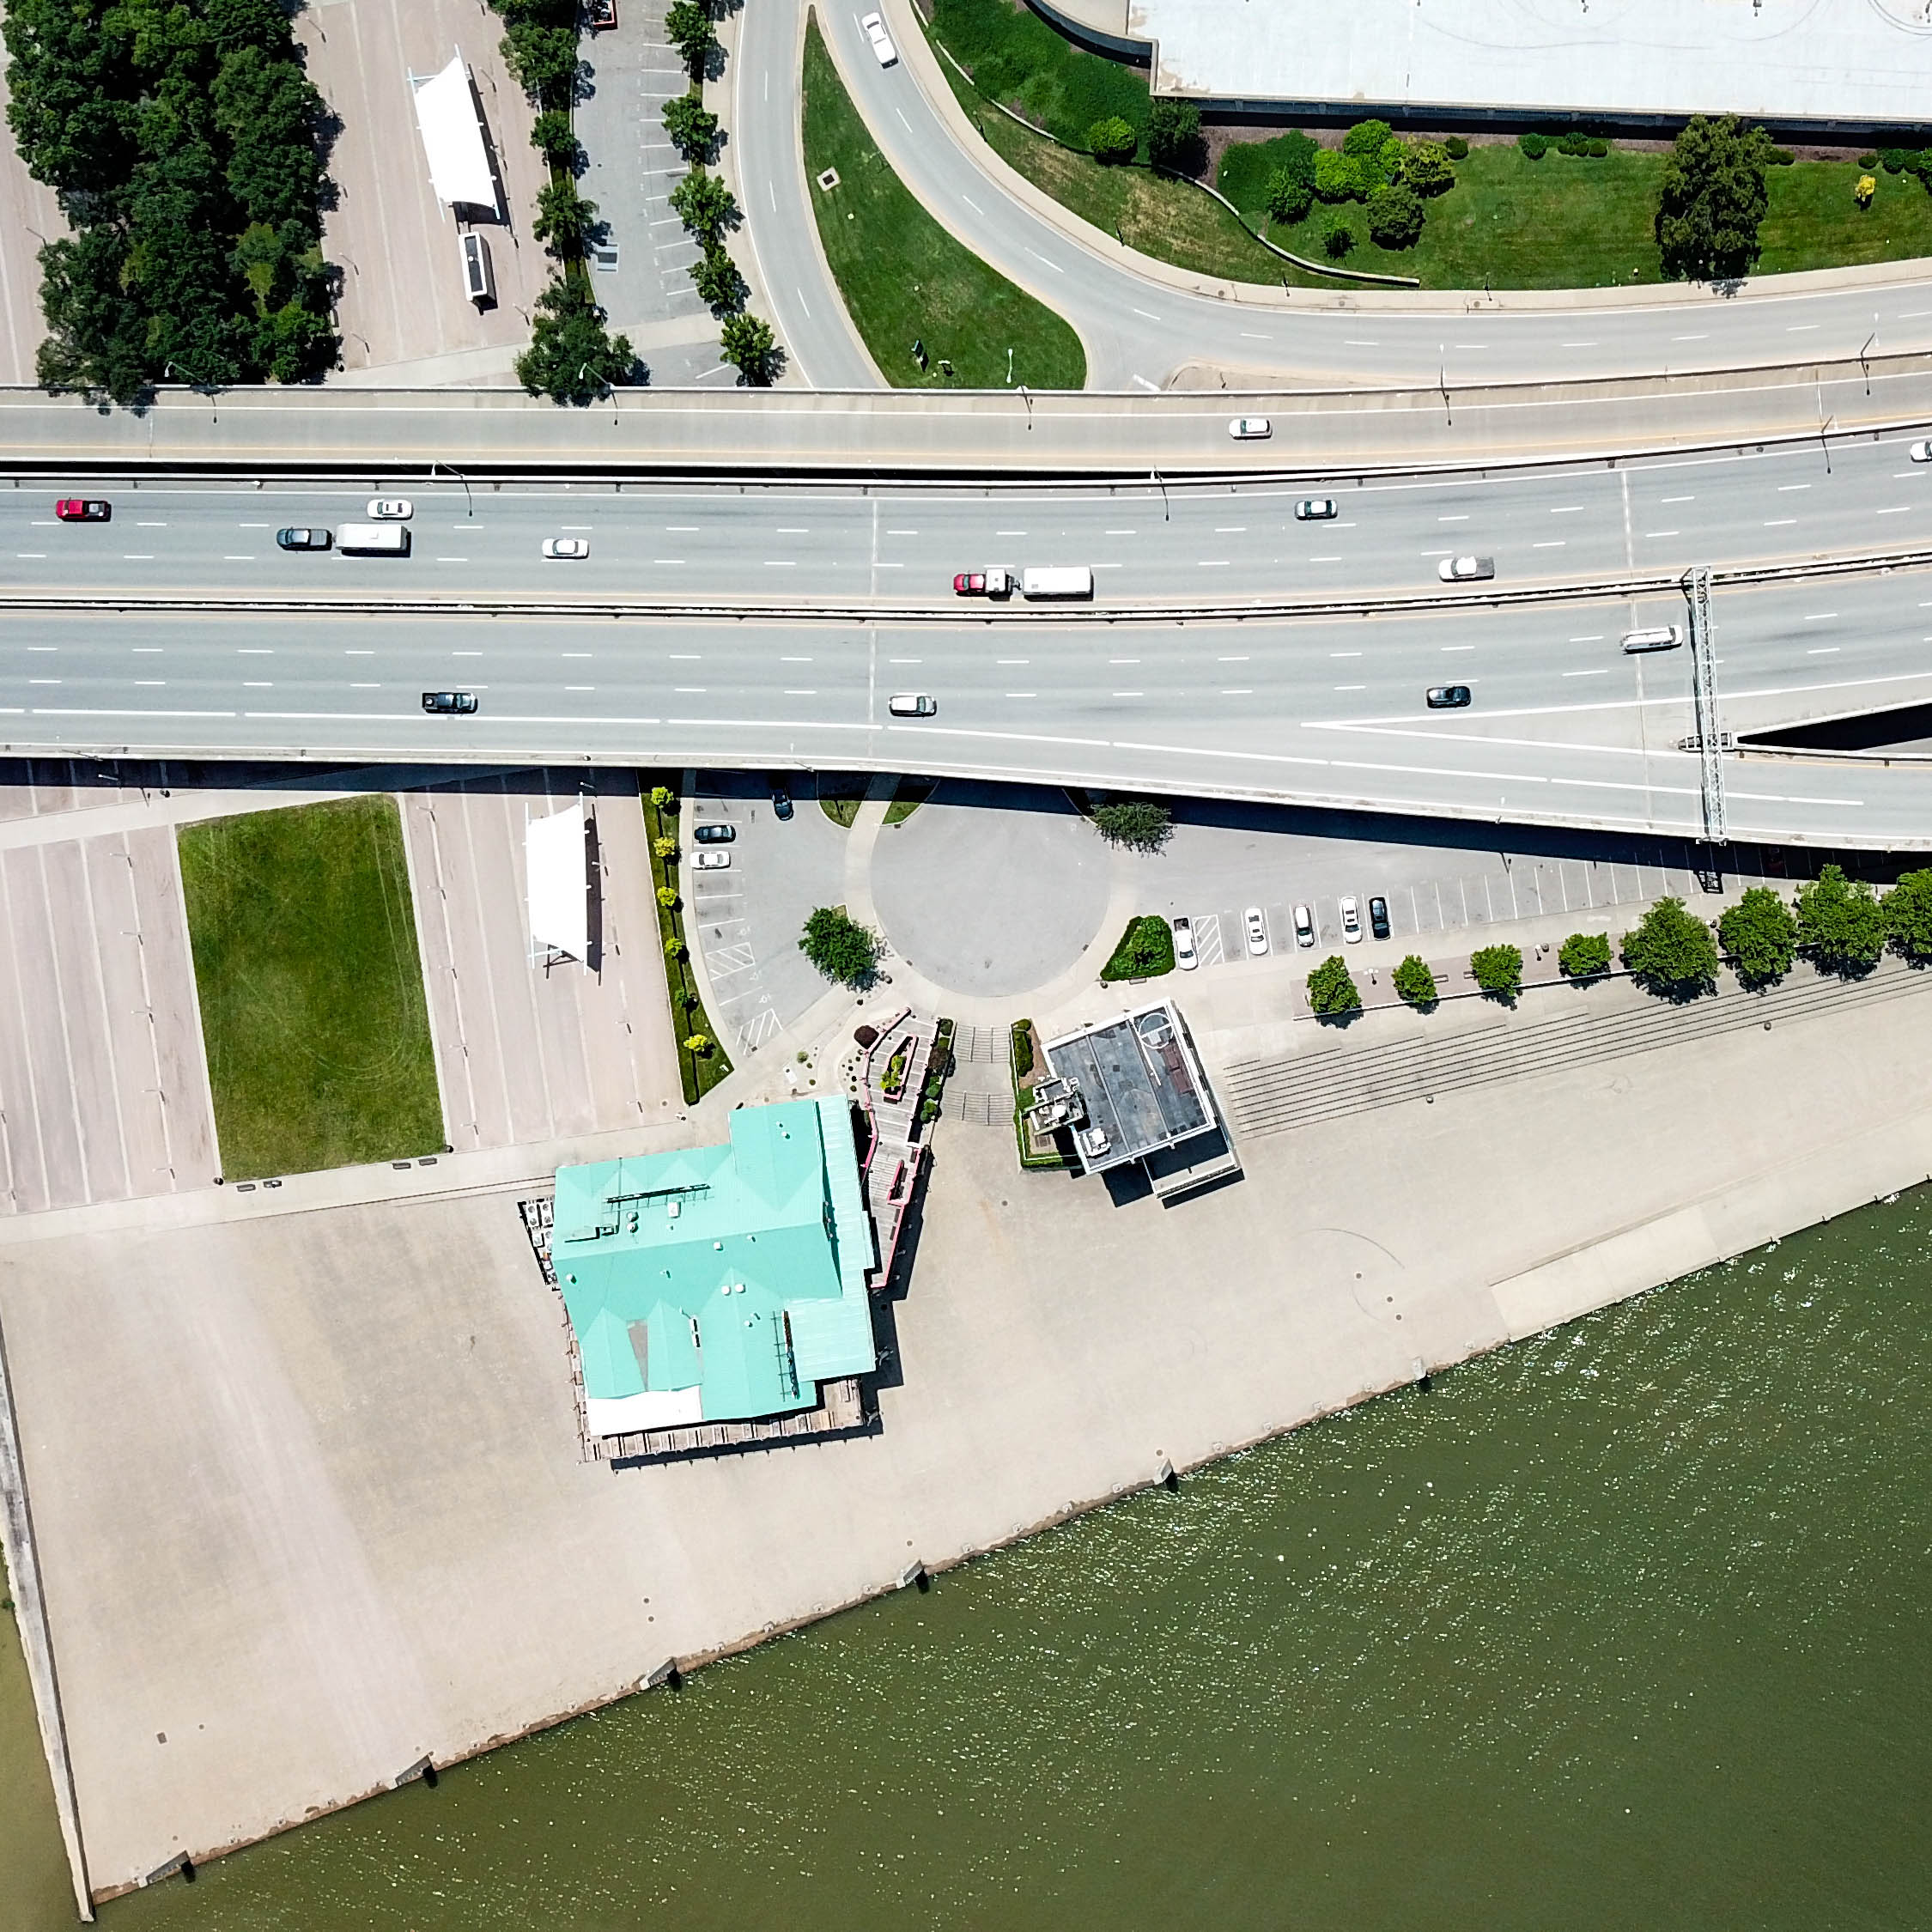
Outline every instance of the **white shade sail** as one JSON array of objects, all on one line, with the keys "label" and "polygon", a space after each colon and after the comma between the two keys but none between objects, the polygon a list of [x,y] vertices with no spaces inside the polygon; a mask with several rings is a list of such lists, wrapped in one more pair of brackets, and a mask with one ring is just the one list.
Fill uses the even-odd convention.
[{"label": "white shade sail", "polygon": [[414,80],[416,112],[435,191],[440,202],[496,209],[497,193],[486,149],[478,109],[465,62],[459,52],[447,66],[432,77]]},{"label": "white shade sail", "polygon": [[526,901],[533,952],[561,952],[582,962],[588,951],[589,883],[584,806],[580,803],[550,817],[528,820],[526,828]]}]

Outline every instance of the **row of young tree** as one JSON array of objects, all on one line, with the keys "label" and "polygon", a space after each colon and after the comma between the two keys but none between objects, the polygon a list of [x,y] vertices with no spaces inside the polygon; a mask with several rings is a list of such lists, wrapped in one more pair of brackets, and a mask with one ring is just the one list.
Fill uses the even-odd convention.
[{"label": "row of young tree", "polygon": [[[1674,1000],[1691,999],[1715,990],[1721,963],[1727,960],[1744,988],[1759,991],[1777,983],[1802,956],[1825,973],[1853,978],[1872,970],[1888,947],[1916,966],[1932,964],[1932,869],[1907,872],[1884,894],[1827,865],[1816,880],[1800,886],[1791,902],[1770,886],[1751,887],[1712,924],[1697,917],[1676,897],[1666,897],[1651,907],[1618,950],[1606,933],[1572,933],[1558,951],[1558,969],[1567,980],[1584,983],[1607,976],[1619,951],[1624,968],[1647,990]],[[1361,995],[1344,959],[1335,954],[1318,966],[1306,980],[1310,1009],[1319,1016],[1341,1018],[1361,1009]],[[1471,971],[1482,993],[1512,1002],[1522,987],[1523,957],[1519,946],[1502,944],[1479,949],[1471,956]],[[1432,1008],[1442,997],[1433,970],[1419,956],[1411,954],[1396,967],[1391,981],[1400,998],[1418,1008]]]},{"label": "row of young tree", "polygon": [[[533,232],[561,264],[558,277],[539,302],[532,348],[517,365],[526,387],[561,402],[586,403],[616,386],[646,380],[627,338],[606,335],[606,314],[596,302],[584,264],[587,252],[603,231],[596,204],[583,197],[577,185],[586,161],[568,112],[583,82],[575,39],[578,0],[490,0],[510,25],[501,46],[507,64],[539,108],[531,137],[551,167],[552,180],[540,193]],[[721,70],[722,52],[714,35],[714,0],[674,0],[666,13],[665,36],[685,65],[689,90],[665,101],[664,129],[690,169],[671,197],[671,207],[703,252],[693,273],[694,286],[721,324],[720,353],[751,384],[769,382],[781,355],[769,324],[744,313],[749,290],[722,240],[742,220],[736,200],[721,178],[707,171],[721,143],[720,119],[702,104],[702,82]]]},{"label": "row of young tree", "polygon": [[587,250],[602,232],[595,204],[583,197],[577,185],[587,161],[574,132],[572,112],[586,83],[586,70],[579,52],[580,0],[488,0],[507,28],[499,47],[509,72],[537,109],[530,139],[550,168],[551,179],[539,191],[532,233],[556,264],[555,276],[535,303],[531,346],[516,361],[516,374],[526,390],[562,404],[587,404],[617,386],[641,383],[648,375],[627,337],[609,333],[607,315],[592,292],[586,262]]},{"label": "row of young tree", "polygon": [[9,60],[9,124],[28,172],[54,190],[72,233],[40,248],[41,300],[49,331],[37,354],[40,384],[132,401],[164,380],[204,386],[307,378],[333,362],[337,345],[330,319],[332,274],[320,250],[326,107],[306,75],[287,9],[274,0],[9,0],[3,32]]}]

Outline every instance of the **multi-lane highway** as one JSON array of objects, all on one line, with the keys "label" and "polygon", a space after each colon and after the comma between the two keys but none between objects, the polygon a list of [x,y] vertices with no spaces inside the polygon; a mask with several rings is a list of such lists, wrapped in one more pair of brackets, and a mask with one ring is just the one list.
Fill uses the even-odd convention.
[{"label": "multi-lane highway", "polygon": [[[914,194],[975,252],[1068,319],[1087,349],[1091,388],[1157,388],[1188,361],[1291,381],[1464,385],[1497,380],[1571,380],[1900,351],[1932,345],[1932,283],[1922,278],[1790,289],[1760,283],[1740,295],[1674,291],[1636,302],[1557,296],[1543,307],[1475,309],[1360,293],[1346,304],[1306,292],[1256,301],[1218,299],[1139,272],[1103,238],[1057,213],[1050,219],[955,109],[946,82],[907,0],[882,0],[902,58],[882,70],[857,22],[871,6],[847,0],[817,12],[842,74],[882,152]],[[735,139],[742,144],[746,217],[776,312],[777,328],[805,379],[817,386],[847,386],[861,379],[854,337],[805,222],[816,190],[804,182],[797,133],[798,52],[806,0],[769,0],[749,16],[736,70]]]},{"label": "multi-lane highway", "polygon": [[[1473,475],[1279,484],[972,489],[510,484],[471,492],[447,483],[413,489],[412,554],[407,560],[281,551],[274,538],[281,526],[332,527],[362,518],[369,492],[337,483],[244,485],[154,478],[115,495],[111,523],[61,524],[51,490],[29,486],[0,495],[0,588],[125,593],[165,591],[438,598],[647,599],[791,606],[813,600],[951,605],[953,574],[985,566],[1083,563],[1093,568],[1101,603],[1189,605],[1435,591],[1440,559],[1471,551],[1495,557],[1501,586],[1564,583],[1932,545],[1932,465],[1911,462],[1907,438],[1637,462]],[[541,544],[559,536],[588,543],[587,560],[545,560]],[[1333,498],[1335,517],[1305,521],[1296,512],[1310,496]]]},{"label": "multi-lane highway", "polygon": [[[643,620],[584,616],[410,617],[374,610],[179,614],[18,611],[9,620],[0,685],[0,734],[10,749],[364,757],[542,759],[929,769],[1140,786],[1479,817],[1694,832],[1702,823],[1697,761],[1677,748],[1692,726],[1689,652],[1626,657],[1618,641],[1631,625],[1683,619],[1681,597],[1382,617],[991,625],[888,613],[859,623],[805,616]],[[1925,647],[1932,570],[1730,590],[1716,599],[1716,659],[1727,723],[1738,726],[1932,699]],[[1727,760],[1733,836],[1919,847],[1932,841],[1932,772]],[[474,718],[426,718],[420,693],[453,687],[479,695]],[[934,694],[939,716],[914,723],[892,719],[886,700],[899,690]],[[1472,687],[1469,711],[1430,711],[1425,689],[1449,681]]]}]

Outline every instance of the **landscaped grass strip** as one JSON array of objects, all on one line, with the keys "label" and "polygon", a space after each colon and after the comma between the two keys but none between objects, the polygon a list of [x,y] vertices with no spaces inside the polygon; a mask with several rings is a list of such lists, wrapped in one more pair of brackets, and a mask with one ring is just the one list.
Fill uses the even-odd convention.
[{"label": "landscaped grass strip", "polygon": [[[660,946],[664,947],[671,1030],[677,1047],[683,1092],[686,1103],[694,1103],[732,1072],[732,1066],[704,1009],[690,952],[682,900],[669,908],[658,899]],[[677,856],[666,860],[657,850],[660,840],[676,842],[679,829],[674,789],[667,777],[656,781],[672,794],[671,802],[661,808],[652,798],[653,782],[647,775],[642,786],[647,836],[651,848],[653,891],[678,888],[680,867]],[[695,1054],[685,1042],[700,1035],[712,1042],[708,1053]]]},{"label": "landscaped grass strip", "polygon": [[446,1141],[398,811],[392,798],[379,795],[230,817],[181,828],[179,847],[221,1155],[228,1180],[273,1176],[440,1151]]},{"label": "landscaped grass strip", "polygon": [[[889,167],[846,92],[813,18],[809,19],[804,65],[804,148],[821,241],[853,321],[887,380],[896,386],[1079,389],[1085,381],[1084,352],[1069,324],[980,260],[929,215]],[[827,168],[835,171],[839,185],[827,191],[815,183]],[[921,343],[928,358],[923,370],[912,352]]]}]

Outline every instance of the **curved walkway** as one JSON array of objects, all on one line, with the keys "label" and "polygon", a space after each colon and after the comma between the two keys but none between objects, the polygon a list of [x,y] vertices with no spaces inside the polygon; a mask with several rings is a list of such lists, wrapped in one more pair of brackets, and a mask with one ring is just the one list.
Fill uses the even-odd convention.
[{"label": "curved walkway", "polygon": [[[1498,377],[1572,379],[1757,364],[1932,346],[1932,269],[1923,262],[1778,278],[1728,298],[1701,289],[1521,294],[1501,299],[1440,294],[1413,297],[1380,291],[1289,292],[1202,278],[1118,246],[1015,173],[984,143],[953,94],[907,0],[881,0],[902,57],[881,70],[859,28],[860,0],[820,5],[820,23],[848,87],[888,160],[911,191],[966,246],[1067,319],[1087,348],[1091,388],[1164,387],[1184,369],[1194,381],[1224,374],[1239,384],[1316,380],[1461,384]],[[838,298],[816,250],[797,140],[776,137],[780,120],[795,129],[799,42],[807,0],[768,0],[747,29],[740,58],[740,131],[750,191],[744,199],[758,248],[799,250],[800,216],[817,271],[771,278],[781,332],[815,361],[825,300]],[[776,165],[788,169],[794,193],[783,182],[758,176]],[[769,124],[757,137],[749,129],[754,117]]]}]

